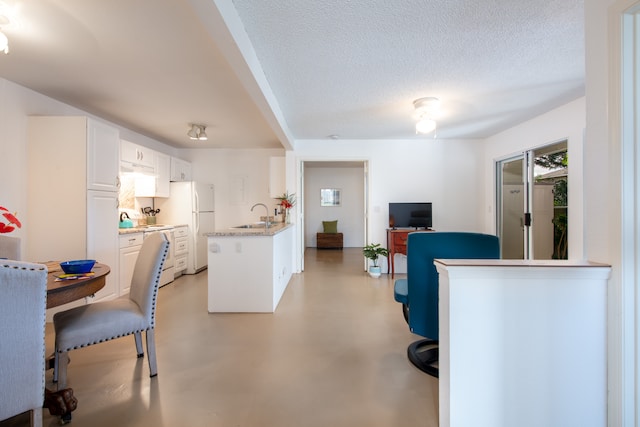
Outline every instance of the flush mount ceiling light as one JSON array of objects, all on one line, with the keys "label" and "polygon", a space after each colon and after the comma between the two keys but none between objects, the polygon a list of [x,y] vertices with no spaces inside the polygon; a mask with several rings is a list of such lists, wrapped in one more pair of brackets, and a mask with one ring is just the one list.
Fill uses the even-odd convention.
[{"label": "flush mount ceiling light", "polygon": [[205,131],[206,127],[205,125],[194,124],[190,124],[191,128],[187,133],[191,140],[206,140],[208,139],[207,135]]},{"label": "flush mount ceiling light", "polygon": [[440,102],[438,98],[432,97],[426,97],[417,99],[413,102],[415,111],[414,116],[417,120],[416,125],[416,134],[427,134],[435,131],[437,124],[435,120],[440,106]]}]

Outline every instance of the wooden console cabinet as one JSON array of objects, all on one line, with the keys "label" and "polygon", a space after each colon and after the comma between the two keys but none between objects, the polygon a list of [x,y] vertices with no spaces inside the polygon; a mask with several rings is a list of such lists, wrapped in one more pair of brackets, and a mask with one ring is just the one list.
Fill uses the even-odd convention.
[{"label": "wooden console cabinet", "polygon": [[343,249],[343,233],[317,233],[317,249]]},{"label": "wooden console cabinet", "polygon": [[387,270],[391,272],[391,277],[394,278],[394,255],[397,253],[407,255],[407,237],[409,233],[420,231],[435,231],[431,229],[415,229],[387,229],[387,247],[389,251],[389,255],[387,258]]}]

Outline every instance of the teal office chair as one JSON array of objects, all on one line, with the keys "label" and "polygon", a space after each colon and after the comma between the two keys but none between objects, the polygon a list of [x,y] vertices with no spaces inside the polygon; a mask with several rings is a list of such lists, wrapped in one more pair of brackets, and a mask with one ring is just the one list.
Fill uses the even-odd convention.
[{"label": "teal office chair", "polygon": [[407,279],[397,279],[394,284],[394,299],[403,304],[403,312],[411,331],[426,338],[411,344],[407,352],[409,360],[418,368],[432,376],[438,377],[438,345],[439,333],[438,310],[438,274],[434,265],[434,259],[498,259],[500,255],[499,240],[496,236],[477,233],[457,232],[417,232],[408,234],[407,245]]}]

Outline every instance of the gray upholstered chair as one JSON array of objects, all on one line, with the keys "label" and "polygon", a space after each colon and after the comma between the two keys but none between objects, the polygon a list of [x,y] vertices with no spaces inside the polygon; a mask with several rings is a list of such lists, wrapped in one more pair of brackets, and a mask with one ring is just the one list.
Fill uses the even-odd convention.
[{"label": "gray upholstered chair", "polygon": [[133,334],[135,341],[138,357],[143,357],[142,332],[146,331],[147,354],[151,378],[157,374],[154,335],[156,300],[162,268],[169,250],[169,243],[164,233],[156,232],[145,238],[134,269],[129,296],[78,307],[55,314],[53,319],[55,332],[54,382],[57,382],[59,390],[65,388],[69,351]]},{"label": "gray upholstered chair", "polygon": [[21,242],[20,238],[8,236],[0,235],[0,258],[4,258],[12,260],[20,260],[20,254]]},{"label": "gray upholstered chair", "polygon": [[0,267],[0,389],[2,393],[0,400],[0,421],[30,411],[32,426],[42,426],[42,413],[45,385],[45,326],[46,316],[47,270],[45,265],[8,260],[0,260]]}]

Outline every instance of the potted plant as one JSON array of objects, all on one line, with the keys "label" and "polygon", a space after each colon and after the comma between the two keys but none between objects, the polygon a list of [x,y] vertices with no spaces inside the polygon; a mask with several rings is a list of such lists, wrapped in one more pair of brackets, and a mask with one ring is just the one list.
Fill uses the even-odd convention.
[{"label": "potted plant", "polygon": [[381,247],[379,243],[374,244],[373,243],[363,247],[363,255],[367,258],[371,260],[371,264],[369,267],[369,273],[371,277],[378,278],[381,273],[381,269],[378,265],[378,258],[381,256],[388,256],[389,252],[387,248]]}]

